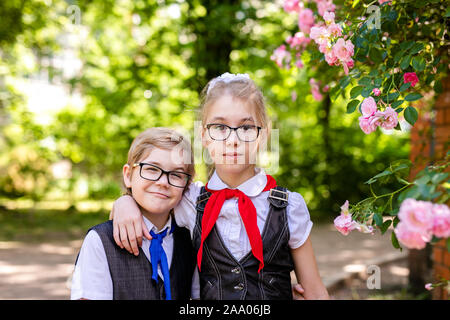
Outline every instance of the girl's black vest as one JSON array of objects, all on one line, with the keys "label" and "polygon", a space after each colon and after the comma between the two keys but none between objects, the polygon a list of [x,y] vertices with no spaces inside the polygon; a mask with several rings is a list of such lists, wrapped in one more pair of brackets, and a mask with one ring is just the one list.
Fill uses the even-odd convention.
[{"label": "girl's black vest", "polygon": [[[286,210],[288,203],[288,195],[286,188],[276,187],[270,191],[268,199],[269,211],[262,234],[264,267],[258,274],[259,261],[253,255],[251,251],[238,262],[225,246],[216,226],[214,226],[204,243],[200,277],[200,300],[260,300],[264,299],[273,300],[288,300],[292,299],[291,279],[290,274],[294,268],[290,250],[288,243],[289,239],[289,231]],[[201,241],[201,223],[206,202],[211,194],[202,187],[196,206],[197,212],[196,223],[193,234],[193,245],[196,253],[199,249]]]},{"label": "girl's black vest", "polygon": [[[111,220],[90,228],[98,233],[103,244],[108,262],[113,284],[113,300],[165,300],[165,291],[162,279],[159,276],[158,283],[151,278],[152,274],[152,265],[145,255],[141,248],[139,248],[139,255],[135,256],[117,246],[113,237],[113,225]],[[191,285],[193,273],[195,266],[195,259],[189,232],[187,229],[176,226],[173,233],[174,241],[173,255],[170,268],[170,272],[171,292],[173,300],[189,300],[191,293]]]}]

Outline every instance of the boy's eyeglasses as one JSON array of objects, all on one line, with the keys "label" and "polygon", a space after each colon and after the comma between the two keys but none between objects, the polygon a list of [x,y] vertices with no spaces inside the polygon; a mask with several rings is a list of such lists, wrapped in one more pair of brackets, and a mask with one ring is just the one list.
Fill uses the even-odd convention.
[{"label": "boy's eyeglasses", "polygon": [[158,181],[164,173],[167,175],[169,184],[175,187],[182,188],[186,187],[192,175],[183,172],[177,171],[166,171],[159,167],[155,165],[141,162],[142,163],[134,163],[133,168],[140,165],[140,176],[144,179],[152,181]]},{"label": "boy's eyeglasses", "polygon": [[236,134],[240,141],[246,142],[250,142],[254,141],[258,138],[261,127],[252,125],[242,125],[238,127],[231,127],[227,125],[223,124],[209,124],[205,126],[208,130],[209,135],[211,139],[219,141],[223,141],[227,139],[230,135],[233,129],[236,133]]}]

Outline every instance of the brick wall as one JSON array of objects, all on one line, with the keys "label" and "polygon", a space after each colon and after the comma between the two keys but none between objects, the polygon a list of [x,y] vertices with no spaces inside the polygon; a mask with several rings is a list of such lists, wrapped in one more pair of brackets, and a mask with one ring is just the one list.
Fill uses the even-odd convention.
[{"label": "brick wall", "polygon": [[[450,76],[442,81],[443,87],[443,91],[436,100],[432,110],[426,110],[426,105],[422,103],[417,105],[419,112],[419,119],[411,131],[411,149],[410,158],[416,167],[411,172],[411,177],[414,177],[417,173],[434,160],[438,160],[443,159],[447,151],[450,150]],[[432,247],[433,277],[433,282],[439,282],[441,278],[450,279],[450,254],[447,250],[445,240],[443,240]],[[440,287],[433,290],[433,299],[448,299],[449,295],[444,288]],[[418,253],[413,251],[413,255]]]}]

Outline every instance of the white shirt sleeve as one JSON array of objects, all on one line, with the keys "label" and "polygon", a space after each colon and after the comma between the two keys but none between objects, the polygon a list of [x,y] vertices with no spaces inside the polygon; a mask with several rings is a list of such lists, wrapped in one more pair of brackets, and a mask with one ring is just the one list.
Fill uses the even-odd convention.
[{"label": "white shirt sleeve", "polygon": [[287,213],[288,223],[290,235],[289,244],[290,248],[295,249],[301,246],[307,239],[310,233],[313,224],[310,218],[309,212],[305,202],[302,196],[298,192],[289,192],[289,199],[288,197],[289,204],[287,207]]},{"label": "white shirt sleeve", "polygon": [[175,218],[178,226],[185,227],[189,229],[192,237],[193,230],[195,226],[196,212],[196,200],[200,193],[201,187],[203,186],[203,182],[198,181],[191,184],[185,192],[180,202],[174,209]]},{"label": "white shirt sleeve", "polygon": [[75,300],[83,298],[93,300],[113,300],[113,287],[112,280],[106,255],[102,242],[97,232],[91,230],[86,236],[83,242],[78,258],[72,278],[71,295],[71,299]]}]

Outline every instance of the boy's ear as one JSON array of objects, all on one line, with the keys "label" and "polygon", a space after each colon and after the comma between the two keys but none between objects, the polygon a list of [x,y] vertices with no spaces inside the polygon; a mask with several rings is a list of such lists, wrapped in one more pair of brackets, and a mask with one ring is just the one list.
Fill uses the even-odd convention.
[{"label": "boy's ear", "polygon": [[123,177],[124,183],[127,188],[131,188],[131,175],[132,171],[130,166],[127,164],[126,163],[123,167]]}]

